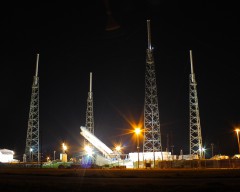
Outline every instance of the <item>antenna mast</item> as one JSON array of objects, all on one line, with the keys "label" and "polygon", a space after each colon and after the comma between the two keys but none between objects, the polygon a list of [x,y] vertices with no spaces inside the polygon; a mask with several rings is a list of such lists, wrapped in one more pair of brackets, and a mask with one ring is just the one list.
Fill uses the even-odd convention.
[{"label": "antenna mast", "polygon": [[26,160],[32,162],[38,162],[39,164],[40,160],[39,133],[39,85],[38,68],[39,54],[37,54],[36,70],[35,75],[33,78],[33,81],[31,99],[30,108],[28,122],[28,127],[27,131],[26,144],[25,150]]},{"label": "antenna mast", "polygon": [[197,93],[197,87],[196,89],[197,84],[195,78],[195,76],[193,68],[192,51],[190,49],[190,58],[191,68],[191,72],[189,80],[190,81],[189,90],[189,94],[190,114],[190,155],[199,155],[199,158],[202,159],[203,157],[203,153],[202,138],[201,131],[200,118]]},{"label": "antenna mast", "polygon": [[147,24],[148,38],[148,50],[151,50],[152,49],[151,44],[151,38],[150,25],[150,20],[147,20]]},{"label": "antenna mast", "polygon": [[144,114],[144,131],[143,148],[143,152],[149,152],[162,151],[161,138],[160,127],[159,112],[158,105],[157,88],[155,72],[155,65],[153,55],[153,49],[151,46],[150,22],[150,21],[151,20],[147,20],[148,38],[148,47],[146,57],[146,61],[145,82],[145,93]]}]

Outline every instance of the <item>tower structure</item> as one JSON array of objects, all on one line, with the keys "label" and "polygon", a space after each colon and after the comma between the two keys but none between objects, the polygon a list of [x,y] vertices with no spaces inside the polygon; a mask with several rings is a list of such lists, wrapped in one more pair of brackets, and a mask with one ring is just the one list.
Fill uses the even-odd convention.
[{"label": "tower structure", "polygon": [[143,152],[149,152],[162,151],[161,138],[160,126],[159,113],[158,105],[157,88],[155,70],[155,66],[153,54],[153,49],[151,45],[150,23],[150,20],[147,20],[148,40],[148,47],[146,55],[146,61],[145,82],[145,92],[144,113],[144,129],[143,148]]},{"label": "tower structure", "polygon": [[190,114],[190,155],[198,155],[200,159],[203,157],[203,153],[202,138],[201,131],[200,118],[198,102],[197,91],[197,83],[195,77],[193,66],[192,52],[190,49],[190,58],[191,68],[191,72],[189,80],[189,94]]},{"label": "tower structure", "polygon": [[94,120],[93,105],[93,100],[92,85],[92,74],[90,71],[90,83],[88,95],[87,102],[86,118],[86,123],[85,127],[86,127],[88,131],[94,135]]},{"label": "tower structure", "polygon": [[25,150],[26,160],[29,161],[40,162],[40,156],[39,137],[39,83],[38,70],[39,54],[37,54],[37,58],[35,75],[33,78],[32,91],[31,98],[29,115],[28,122],[27,134],[26,141],[26,145]]}]

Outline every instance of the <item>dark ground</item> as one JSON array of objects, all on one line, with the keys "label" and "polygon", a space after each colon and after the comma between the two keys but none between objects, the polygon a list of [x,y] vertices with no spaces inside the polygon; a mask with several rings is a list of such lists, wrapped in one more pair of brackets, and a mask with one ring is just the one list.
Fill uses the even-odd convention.
[{"label": "dark ground", "polygon": [[125,170],[103,169],[67,169],[63,170],[55,169],[0,169],[0,192],[31,191],[86,191],[112,191],[116,192],[125,191],[160,191],[164,192],[166,191],[170,192],[174,191],[219,191],[217,192],[226,191],[239,191],[240,187],[240,169],[176,169],[166,170],[155,169],[135,170],[129,169]]}]

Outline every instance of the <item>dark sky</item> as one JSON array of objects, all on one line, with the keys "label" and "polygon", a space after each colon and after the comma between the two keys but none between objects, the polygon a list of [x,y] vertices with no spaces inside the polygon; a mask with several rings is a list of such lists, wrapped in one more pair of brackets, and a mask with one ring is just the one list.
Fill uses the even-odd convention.
[{"label": "dark sky", "polygon": [[240,77],[238,69],[239,61],[239,23],[237,5],[229,2],[189,1],[143,0],[121,0],[109,1],[113,17],[120,26],[118,30],[106,31],[107,17],[104,1],[98,1],[81,1],[75,4],[69,3],[7,4],[2,6],[1,17],[1,103],[1,121],[0,148],[8,148],[16,151],[16,158],[21,160],[24,153],[31,93],[31,89],[36,63],[36,54],[40,53],[39,67],[40,89],[40,128],[42,135],[42,145],[44,154],[53,154],[53,150],[60,151],[60,145],[64,140],[70,147],[69,153],[75,154],[80,148],[82,140],[79,127],[85,125],[87,97],[89,86],[89,73],[93,72],[93,88],[95,127],[95,135],[110,147],[117,142],[122,142],[126,153],[136,151],[136,144],[131,139],[132,135],[123,135],[131,126],[127,121],[139,122],[143,113],[145,65],[147,42],[147,29],[146,20],[151,19],[152,44],[154,48],[154,53],[159,103],[159,108],[163,149],[174,144],[174,153],[179,154],[181,148],[184,154],[189,154],[189,76],[190,72],[189,49],[193,51],[194,68],[196,76],[203,142],[211,155],[210,144],[214,142],[214,153],[230,155],[237,153],[237,140],[233,128],[240,125],[240,96],[239,87]]}]

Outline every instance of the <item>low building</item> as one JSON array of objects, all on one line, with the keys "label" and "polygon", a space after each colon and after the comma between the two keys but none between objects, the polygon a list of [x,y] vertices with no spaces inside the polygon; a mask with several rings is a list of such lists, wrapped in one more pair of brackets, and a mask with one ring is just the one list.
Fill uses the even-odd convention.
[{"label": "low building", "polygon": [[[171,158],[171,152],[146,152],[142,153],[144,152],[139,152],[139,160],[142,161],[153,161],[154,159],[157,160],[170,160]],[[136,161],[138,161],[138,153],[136,152],[132,153],[129,153],[129,159],[130,159],[135,162]]]},{"label": "low building", "polygon": [[240,159],[240,154],[236,154],[231,158],[234,159]]},{"label": "low building", "polygon": [[4,149],[0,149],[0,162],[2,163],[6,163],[16,161],[13,159],[14,153],[12,150]]},{"label": "low building", "polygon": [[219,155],[221,154],[217,155],[216,155],[209,159],[214,160],[218,160],[229,159],[229,156],[225,155]]}]

